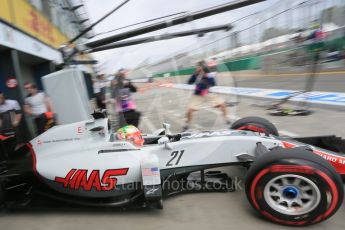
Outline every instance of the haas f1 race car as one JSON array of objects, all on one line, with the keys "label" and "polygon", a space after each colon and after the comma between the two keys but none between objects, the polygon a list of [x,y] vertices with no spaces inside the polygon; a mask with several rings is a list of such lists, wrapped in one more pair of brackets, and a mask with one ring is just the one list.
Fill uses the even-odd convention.
[{"label": "haas f1 race car", "polygon": [[254,117],[243,118],[233,123],[231,130],[202,132],[187,132],[176,134],[170,133],[168,124],[164,124],[164,129],[142,136],[144,143],[142,147],[138,147],[130,142],[118,139],[116,133],[112,132],[105,114],[95,113],[92,120],[54,127],[34,139],[24,147],[12,153],[9,158],[1,163],[0,184],[0,203],[3,209],[8,207],[9,203],[22,200],[28,202],[37,196],[80,205],[107,207],[124,207],[133,206],[163,208],[163,197],[186,191],[231,190],[227,184],[231,182],[231,177],[219,171],[210,171],[209,169],[225,166],[242,165],[248,169],[245,181],[245,191],[248,199],[253,208],[268,220],[284,225],[301,226],[318,223],[332,216],[339,208],[343,202],[344,192],[342,177],[345,173],[345,156],[341,153],[344,148],[344,141],[334,136],[297,138],[280,137],[274,125],[265,119]]}]

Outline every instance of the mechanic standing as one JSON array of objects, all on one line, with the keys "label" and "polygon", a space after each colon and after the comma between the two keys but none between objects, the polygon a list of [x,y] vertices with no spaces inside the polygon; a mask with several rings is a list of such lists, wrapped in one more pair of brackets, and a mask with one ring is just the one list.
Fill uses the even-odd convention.
[{"label": "mechanic standing", "polygon": [[105,96],[106,92],[106,82],[104,78],[104,74],[100,74],[98,75],[97,75],[96,79],[93,83],[93,87],[96,98],[97,107],[100,109],[106,109],[106,100]]},{"label": "mechanic standing", "polygon": [[20,147],[23,143],[23,137],[21,131],[19,127],[21,123],[22,115],[22,111],[20,106],[18,102],[15,100],[6,99],[5,95],[1,92],[0,93],[0,121],[1,135],[9,135],[7,134],[13,132],[15,133],[16,141],[16,148]]},{"label": "mechanic standing", "polygon": [[36,131],[38,135],[42,134],[44,132],[55,124],[53,116],[53,112],[52,105],[49,98],[45,95],[45,93],[38,91],[38,90],[35,84],[31,83],[25,83],[24,86],[25,90],[27,91],[28,95],[25,99],[24,109],[25,113],[29,115],[34,117],[34,122],[36,127]]},{"label": "mechanic standing", "polygon": [[127,70],[123,69],[120,69],[115,76],[111,83],[112,89],[112,97],[115,98],[115,108],[119,115],[119,123],[120,127],[127,125],[132,125],[138,127],[140,116],[140,112],[136,111],[136,105],[132,97],[132,93],[136,93],[137,89],[127,78]]},{"label": "mechanic standing", "polygon": [[222,111],[226,124],[229,125],[231,123],[227,116],[227,109],[224,100],[217,95],[209,93],[209,88],[216,85],[215,78],[215,74],[210,74],[210,70],[208,66],[205,61],[201,61],[197,63],[195,73],[188,79],[188,84],[195,84],[195,89],[188,106],[186,117],[187,121],[186,125],[183,127],[183,131],[188,130],[192,119],[192,113],[206,106],[218,108]]}]

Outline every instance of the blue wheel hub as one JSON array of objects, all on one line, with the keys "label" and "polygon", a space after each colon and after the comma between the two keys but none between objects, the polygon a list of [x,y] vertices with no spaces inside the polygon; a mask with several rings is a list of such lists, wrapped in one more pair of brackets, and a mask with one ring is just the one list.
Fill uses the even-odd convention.
[{"label": "blue wheel hub", "polygon": [[283,196],[288,199],[295,199],[298,195],[299,192],[297,188],[290,186],[285,188],[284,188],[282,192]]}]

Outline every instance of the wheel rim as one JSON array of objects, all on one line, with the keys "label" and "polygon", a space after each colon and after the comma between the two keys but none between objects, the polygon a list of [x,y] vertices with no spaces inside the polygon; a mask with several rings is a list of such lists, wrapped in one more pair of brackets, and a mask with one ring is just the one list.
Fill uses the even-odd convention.
[{"label": "wheel rim", "polygon": [[265,200],[270,207],[274,210],[280,213],[287,215],[302,215],[310,212],[316,208],[320,202],[321,198],[321,194],[319,189],[315,183],[309,179],[305,177],[299,175],[291,174],[286,174],[274,178],[269,181],[266,185],[264,189],[264,196]]}]

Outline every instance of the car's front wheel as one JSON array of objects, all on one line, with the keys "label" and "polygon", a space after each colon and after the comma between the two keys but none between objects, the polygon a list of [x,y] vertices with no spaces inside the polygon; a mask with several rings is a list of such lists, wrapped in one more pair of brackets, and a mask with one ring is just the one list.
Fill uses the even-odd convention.
[{"label": "car's front wheel", "polygon": [[298,149],[277,149],[260,157],[250,168],[246,180],[246,191],[247,197],[252,206],[262,215],[269,220],[280,224],[294,226],[303,226],[318,223],[330,217],[338,210],[343,201],[344,191],[343,185],[340,177],[332,166],[324,159],[306,150]]},{"label": "car's front wheel", "polygon": [[231,129],[240,130],[252,131],[255,132],[264,133],[267,135],[272,135],[279,136],[278,130],[277,129],[274,124],[273,124],[269,121],[266,119],[259,117],[246,117],[238,120],[232,124]]}]

